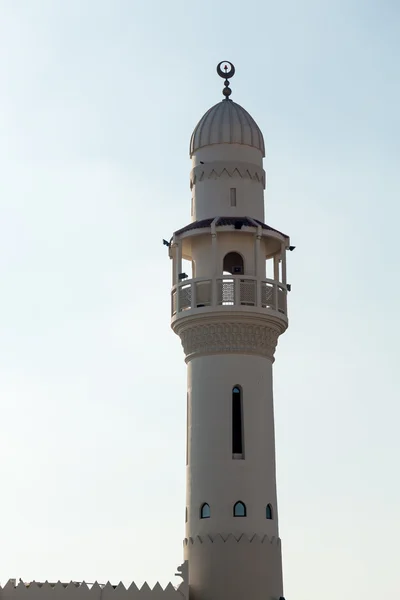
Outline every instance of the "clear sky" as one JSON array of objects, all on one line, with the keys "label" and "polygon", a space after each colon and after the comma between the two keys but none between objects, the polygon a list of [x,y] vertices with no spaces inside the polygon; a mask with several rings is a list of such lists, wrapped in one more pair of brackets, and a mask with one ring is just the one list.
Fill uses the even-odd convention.
[{"label": "clear sky", "polygon": [[170,264],[162,240],[190,221],[190,205],[188,145],[191,131],[204,112],[223,96],[215,65],[224,58],[236,64],[232,98],[244,106],[263,129],[267,146],[267,223],[289,234],[297,249],[289,255],[290,328],[280,341],[275,366],[275,400],[280,520],[283,548],[286,598],[300,600],[369,600],[400,595],[398,539],[400,535],[399,281],[398,236],[399,223],[400,89],[399,79],[400,5],[394,0],[246,0],[204,0],[197,4],[182,0],[0,0],[0,423],[0,582],[9,578],[163,583],[170,581],[182,559],[182,539],[184,534],[185,366],[179,341],[170,330]]}]

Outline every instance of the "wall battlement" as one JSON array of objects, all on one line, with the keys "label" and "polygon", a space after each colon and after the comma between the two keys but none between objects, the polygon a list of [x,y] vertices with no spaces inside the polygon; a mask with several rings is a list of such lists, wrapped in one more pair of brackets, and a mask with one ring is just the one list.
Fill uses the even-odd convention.
[{"label": "wall battlement", "polygon": [[170,582],[165,589],[157,582],[152,590],[146,582],[139,589],[133,582],[127,589],[121,582],[117,585],[113,585],[109,582],[104,585],[97,582],[89,585],[85,582],[51,583],[47,581],[43,583],[33,582],[27,583],[10,579],[4,587],[0,587],[0,600],[182,600],[187,597],[185,581],[176,589]]}]

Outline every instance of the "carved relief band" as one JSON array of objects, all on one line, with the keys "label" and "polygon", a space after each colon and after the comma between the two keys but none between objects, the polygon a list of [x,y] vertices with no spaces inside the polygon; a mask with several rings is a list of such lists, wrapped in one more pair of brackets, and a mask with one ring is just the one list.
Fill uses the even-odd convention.
[{"label": "carved relief band", "polygon": [[225,162],[219,161],[204,165],[198,165],[190,172],[190,188],[192,189],[196,183],[209,179],[217,179],[221,177],[235,177],[252,180],[261,183],[265,190],[266,174],[262,167],[257,166],[252,163]]},{"label": "carved relief band", "polygon": [[208,354],[231,353],[253,354],[265,357],[273,361],[278,338],[283,331],[279,325],[269,321],[256,323],[248,322],[230,321],[201,324],[198,322],[188,323],[181,327],[177,327],[176,332],[180,336],[187,362],[196,356]]}]

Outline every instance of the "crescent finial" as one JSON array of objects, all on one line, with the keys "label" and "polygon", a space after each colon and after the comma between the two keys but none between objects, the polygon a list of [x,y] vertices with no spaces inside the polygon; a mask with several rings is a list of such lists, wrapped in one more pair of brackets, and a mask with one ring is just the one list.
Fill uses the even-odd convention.
[{"label": "crescent finial", "polygon": [[231,62],[227,61],[221,61],[217,66],[217,72],[219,76],[225,79],[224,83],[225,87],[222,91],[223,95],[225,96],[225,100],[229,100],[229,96],[231,95],[232,91],[229,86],[230,84],[229,79],[233,77],[235,73],[235,67]]}]

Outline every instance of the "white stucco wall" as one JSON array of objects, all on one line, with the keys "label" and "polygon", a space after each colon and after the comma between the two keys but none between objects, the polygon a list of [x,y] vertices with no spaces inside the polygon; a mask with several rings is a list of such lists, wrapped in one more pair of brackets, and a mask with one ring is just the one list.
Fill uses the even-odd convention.
[{"label": "white stucco wall", "polygon": [[[189,520],[186,524],[186,537],[218,533],[239,535],[243,533],[265,535],[278,537],[275,461],[275,453],[272,378],[272,364],[267,358],[251,355],[230,354],[198,357],[188,363],[188,391],[189,397],[188,428],[187,503]],[[232,454],[232,389],[236,384],[242,387],[244,444],[244,459],[233,459]],[[243,501],[247,508],[247,516],[242,518],[233,517],[233,506],[236,501]],[[200,507],[206,501],[211,507],[211,518],[200,520]],[[274,516],[273,520],[266,519],[266,507],[269,502],[273,506]]]},{"label": "white stucco wall", "polygon": [[189,600],[279,600],[283,595],[281,545],[279,540],[256,537],[248,538],[244,536],[237,540],[232,536],[225,538],[218,536],[210,537],[192,539],[185,542],[185,556],[189,561],[190,587]]},{"label": "white stucco wall", "polygon": [[[197,150],[192,159],[192,172],[191,179],[196,181],[192,187],[193,209],[192,220],[200,220],[217,216],[249,216],[264,221],[264,202],[263,195],[265,174],[262,167],[262,153],[257,149],[237,144],[216,144]],[[230,188],[236,188],[236,206],[232,207],[230,203]],[[255,179],[256,172],[260,180]]]},{"label": "white stucco wall", "polygon": [[192,168],[198,165],[201,161],[206,162],[206,160],[211,161],[217,161],[221,160],[246,162],[255,164],[262,167],[263,163],[263,157],[261,151],[256,148],[240,144],[214,144],[199,149],[193,154],[192,161]]}]

